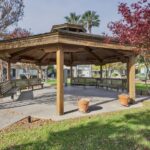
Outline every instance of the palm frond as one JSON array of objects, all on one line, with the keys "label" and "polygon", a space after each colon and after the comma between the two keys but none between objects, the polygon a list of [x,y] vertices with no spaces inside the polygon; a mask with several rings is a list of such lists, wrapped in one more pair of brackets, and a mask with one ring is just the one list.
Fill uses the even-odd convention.
[{"label": "palm frond", "polygon": [[80,24],[80,17],[82,16],[78,15],[75,15],[77,14],[73,12],[71,13],[69,14],[71,15],[64,17],[67,23],[74,24]]},{"label": "palm frond", "polygon": [[83,15],[82,14],[81,21],[84,26],[84,27],[88,28],[89,32],[91,32],[92,27],[98,27],[100,24],[99,14],[98,16],[95,11],[91,11],[90,10],[86,11]]}]

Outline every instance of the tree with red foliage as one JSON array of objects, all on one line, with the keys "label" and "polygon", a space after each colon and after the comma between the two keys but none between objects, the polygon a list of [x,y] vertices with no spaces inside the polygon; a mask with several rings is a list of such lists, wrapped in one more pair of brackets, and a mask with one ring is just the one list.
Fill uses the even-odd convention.
[{"label": "tree with red foliage", "polygon": [[7,35],[5,35],[5,39],[9,39],[18,38],[27,37],[31,35],[31,32],[29,30],[22,28],[18,27],[20,28],[16,28],[11,32],[7,33]]},{"label": "tree with red foliage", "polygon": [[120,3],[118,7],[118,13],[122,15],[122,19],[116,22],[112,22],[108,24],[109,29],[113,32],[114,37],[119,39],[120,42],[125,44],[129,44],[135,47],[135,52],[138,52],[140,60],[141,62],[141,59],[144,63],[146,68],[147,68],[147,71],[146,80],[150,71],[150,27],[150,4],[148,0],[139,0],[138,2],[134,3],[132,3],[129,7],[127,3]]}]

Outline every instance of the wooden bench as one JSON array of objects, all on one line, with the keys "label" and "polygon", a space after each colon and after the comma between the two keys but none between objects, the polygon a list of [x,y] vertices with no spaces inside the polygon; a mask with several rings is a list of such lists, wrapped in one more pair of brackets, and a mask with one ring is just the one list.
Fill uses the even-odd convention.
[{"label": "wooden bench", "polygon": [[22,90],[28,88],[29,88],[29,83],[28,79],[18,79],[16,80],[11,81],[16,85],[16,86],[20,88],[20,90]]},{"label": "wooden bench", "polygon": [[110,88],[117,89],[118,92],[120,88],[121,89],[123,93],[123,91],[127,88],[127,80],[125,79],[112,79]]},{"label": "wooden bench", "polygon": [[84,85],[89,86],[96,86],[97,80],[96,78],[85,78],[85,80],[86,84]]},{"label": "wooden bench", "polygon": [[96,79],[96,88],[102,87],[102,80],[100,79]]},{"label": "wooden bench", "polygon": [[118,92],[121,88],[123,92],[127,87],[127,79],[123,79],[109,78],[102,78],[104,79],[96,78],[90,78],[80,77],[76,77],[78,78],[73,78],[72,81],[72,85],[76,85],[78,86],[80,85],[85,87],[86,86],[96,86],[96,88],[102,87],[108,89],[106,90],[111,89],[116,89]]},{"label": "wooden bench", "polygon": [[14,99],[14,95],[16,94],[19,89],[19,88],[12,84],[11,81],[5,81],[7,82],[0,83],[0,97],[4,97],[11,96],[11,99]]},{"label": "wooden bench", "polygon": [[98,79],[97,82],[96,88],[97,87],[106,87],[106,89],[110,89],[108,88],[113,89],[117,89],[115,90],[119,91],[119,89],[123,89],[121,90],[124,91],[126,87],[126,81],[127,83],[126,79],[101,79],[103,80]]},{"label": "wooden bench", "polygon": [[111,83],[110,88],[115,89],[118,91],[120,90],[118,89],[122,89],[123,92],[123,89],[122,80],[114,80],[112,79]]},{"label": "wooden bench", "polygon": [[80,86],[84,86],[85,84],[85,79],[81,78],[73,78],[72,81],[72,85]]},{"label": "wooden bench", "polygon": [[106,87],[106,89],[108,89],[110,85],[110,80],[104,79],[97,79],[97,83],[96,86],[97,88],[102,87]]},{"label": "wooden bench", "polygon": [[84,86],[96,86],[96,78],[90,78],[80,77],[76,77],[78,78],[73,78],[72,81],[72,85],[82,86],[86,87]]},{"label": "wooden bench", "polygon": [[32,90],[34,90],[34,87],[37,86],[41,86],[42,90],[43,88],[43,84],[40,79],[31,79],[33,80],[29,80],[29,89],[31,87]]}]

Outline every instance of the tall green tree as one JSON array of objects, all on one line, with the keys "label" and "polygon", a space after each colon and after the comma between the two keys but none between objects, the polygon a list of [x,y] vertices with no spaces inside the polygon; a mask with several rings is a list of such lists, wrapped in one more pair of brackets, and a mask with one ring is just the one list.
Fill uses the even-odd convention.
[{"label": "tall green tree", "polygon": [[80,24],[80,17],[82,16],[78,15],[75,15],[77,14],[73,12],[71,13],[70,14],[70,15],[65,17],[66,22],[72,24]]},{"label": "tall green tree", "polygon": [[100,23],[99,15],[97,15],[95,11],[86,11],[82,16],[81,20],[82,24],[86,27],[90,34],[91,32],[92,34],[92,27],[99,27]]}]

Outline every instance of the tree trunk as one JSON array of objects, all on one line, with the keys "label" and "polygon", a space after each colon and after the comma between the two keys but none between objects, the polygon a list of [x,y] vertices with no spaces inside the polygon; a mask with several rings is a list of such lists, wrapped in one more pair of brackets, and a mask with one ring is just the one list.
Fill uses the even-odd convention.
[{"label": "tree trunk", "polygon": [[148,93],[149,92],[149,88],[147,82],[149,74],[149,68],[147,63],[145,61],[146,73],[145,83],[146,85]]},{"label": "tree trunk", "polygon": [[91,35],[92,32],[92,27],[90,26],[88,26],[88,30]]}]

